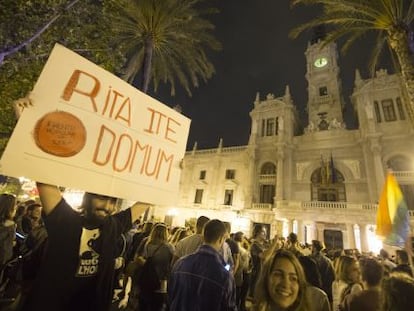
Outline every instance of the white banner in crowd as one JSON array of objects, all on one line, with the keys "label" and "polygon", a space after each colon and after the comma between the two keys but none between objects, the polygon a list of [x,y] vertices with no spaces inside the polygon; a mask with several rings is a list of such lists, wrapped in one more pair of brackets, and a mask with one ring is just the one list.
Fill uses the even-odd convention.
[{"label": "white banner in crowd", "polygon": [[141,92],[122,80],[75,53],[58,44],[54,48],[30,96],[33,105],[23,111],[0,162],[0,170],[2,174],[15,177],[23,176],[42,182],[127,199],[157,204],[174,204],[177,198],[180,174],[180,163],[184,156],[190,124],[190,120],[174,110]]}]

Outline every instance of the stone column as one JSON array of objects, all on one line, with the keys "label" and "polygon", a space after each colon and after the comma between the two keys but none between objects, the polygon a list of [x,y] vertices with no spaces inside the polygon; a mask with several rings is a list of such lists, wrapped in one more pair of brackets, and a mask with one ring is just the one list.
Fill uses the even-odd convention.
[{"label": "stone column", "polygon": [[287,226],[287,232],[286,236],[290,234],[293,230],[293,221],[289,219],[287,220],[285,221],[287,222],[285,222]]},{"label": "stone column", "polygon": [[344,249],[345,248],[353,249],[356,248],[355,238],[354,229],[354,225],[352,224],[347,223],[346,226],[346,230],[347,230],[346,234],[347,240],[347,246],[344,245]]},{"label": "stone column", "polygon": [[298,232],[297,231],[298,241],[301,242],[305,242],[304,225],[303,220],[297,220]]},{"label": "stone column", "polygon": [[245,207],[251,207],[253,203],[258,203],[255,200],[254,194],[256,189],[256,184],[257,184],[256,180],[255,167],[255,151],[253,148],[249,148],[247,154],[248,160],[248,177],[249,175],[248,185],[245,189],[246,196],[245,201]]},{"label": "stone column", "polygon": [[293,171],[292,167],[293,163],[292,156],[292,150],[291,146],[287,146],[285,150],[285,157],[284,166],[285,170],[284,177],[284,182],[283,189],[284,199],[291,198],[292,196],[292,179],[293,181],[292,172],[295,171],[296,173],[296,167]]},{"label": "stone column", "polygon": [[258,121],[257,119],[253,119],[252,122],[251,132],[249,140],[249,145],[254,145],[256,143],[256,139],[258,131]]},{"label": "stone column", "polygon": [[381,157],[381,147],[378,141],[378,139],[372,139],[371,142],[370,147],[373,155],[376,184],[377,195],[375,196],[379,198],[381,192],[385,177],[384,176],[384,169]]},{"label": "stone column", "polygon": [[308,239],[310,243],[313,240],[317,240],[318,231],[317,230],[316,224],[317,223],[313,222],[308,226]]},{"label": "stone column", "polygon": [[212,169],[211,184],[207,185],[209,186],[208,207],[210,208],[214,208],[219,205],[223,204],[224,200],[224,193],[223,184],[224,183],[220,182],[221,178],[220,174],[223,174],[220,170],[221,164],[221,151],[218,147],[217,152],[212,161],[214,164],[212,165],[213,171]]},{"label": "stone column", "polygon": [[367,224],[359,224],[360,230],[361,248],[361,252],[367,252],[369,249],[367,233]]},{"label": "stone column", "polygon": [[284,156],[283,151],[278,151],[277,158],[277,172],[276,191],[276,201],[282,201],[284,198],[283,191],[284,171],[283,173]]},{"label": "stone column", "polygon": [[324,225],[322,224],[315,223],[315,224],[317,231],[317,235],[316,239],[322,242],[324,242]]}]

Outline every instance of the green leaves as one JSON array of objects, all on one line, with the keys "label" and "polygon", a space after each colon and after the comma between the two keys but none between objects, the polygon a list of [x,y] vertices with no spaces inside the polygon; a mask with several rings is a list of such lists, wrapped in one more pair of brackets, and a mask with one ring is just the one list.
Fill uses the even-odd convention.
[{"label": "green leaves", "polygon": [[146,57],[144,53],[147,44],[151,41],[152,59],[150,75],[143,78],[151,78],[155,92],[160,82],[171,84],[171,94],[175,95],[176,81],[191,95],[190,87],[198,87],[200,80],[205,81],[214,74],[214,67],[205,54],[207,50],[217,51],[221,49],[221,45],[214,37],[212,33],[214,26],[204,17],[205,13],[212,13],[216,11],[202,5],[204,1],[200,0],[113,0],[107,2],[108,7],[105,11],[111,21],[116,40],[123,49],[128,60],[122,75],[125,80],[132,83],[143,68]]},{"label": "green leaves", "polygon": [[[11,49],[25,42],[34,40],[23,48],[5,57],[0,67],[0,132],[3,137],[11,134],[15,121],[14,112],[12,108],[12,102],[17,99],[26,95],[33,87],[55,43],[58,42],[71,49],[110,71],[117,73],[124,62],[124,56],[111,44],[112,36],[108,21],[102,12],[102,5],[100,1],[94,0],[49,1],[45,0],[28,1],[22,0],[2,0],[0,4],[0,53]],[[33,38],[44,26],[48,25],[39,36]],[[0,154],[2,150],[0,145]]]},{"label": "green leaves", "polygon": [[16,121],[12,105],[13,101],[24,96],[31,91],[56,41],[116,75],[121,75],[131,83],[142,70],[145,58],[144,50],[152,51],[152,63],[149,64],[150,72],[146,77],[151,79],[155,91],[160,83],[168,83],[171,87],[171,93],[175,94],[176,80],[191,95],[190,89],[199,85],[201,81],[205,81],[213,75],[214,69],[205,52],[209,50],[220,51],[221,45],[212,34],[214,27],[204,16],[218,12],[206,4],[204,0],[35,0],[1,0],[0,6],[0,155]]}]

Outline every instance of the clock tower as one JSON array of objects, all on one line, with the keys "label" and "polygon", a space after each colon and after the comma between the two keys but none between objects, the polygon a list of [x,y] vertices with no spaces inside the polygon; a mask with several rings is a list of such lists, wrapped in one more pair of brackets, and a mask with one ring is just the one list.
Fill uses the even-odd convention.
[{"label": "clock tower", "polygon": [[326,35],[323,28],[317,28],[311,41],[305,53],[307,61],[307,69],[306,78],[308,82],[308,101],[307,108],[309,125],[307,129],[311,131],[315,130],[320,131],[327,130],[333,128],[344,127],[343,116],[344,102],[342,95],[341,81],[339,75],[340,70],[337,63],[338,55],[335,43],[329,43],[324,46],[323,41]]}]

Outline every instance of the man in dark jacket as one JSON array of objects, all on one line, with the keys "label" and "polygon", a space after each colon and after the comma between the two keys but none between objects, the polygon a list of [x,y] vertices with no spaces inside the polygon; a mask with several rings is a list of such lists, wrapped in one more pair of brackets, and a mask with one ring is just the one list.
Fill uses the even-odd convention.
[{"label": "man in dark jacket", "polygon": [[171,274],[168,286],[168,291],[170,311],[174,311],[178,310],[183,311],[233,311],[237,310],[235,292],[235,285],[233,277],[229,271],[225,269],[225,262],[219,252],[226,238],[226,229],[224,225],[220,220],[215,219],[209,221],[205,226],[203,234],[204,244],[194,253],[178,260],[175,265]]},{"label": "man in dark jacket", "polygon": [[407,251],[403,250],[396,250],[396,252],[397,266],[391,271],[396,272],[400,272],[408,274],[411,277],[413,277],[413,270],[409,263],[409,259]]},{"label": "man in dark jacket", "polygon": [[321,252],[324,248],[323,243],[317,240],[312,240],[312,254],[311,256],[317,264],[319,272],[321,276],[322,288],[328,296],[329,301],[332,302],[332,284],[335,278],[335,274],[334,270],[333,265],[330,259]]}]

